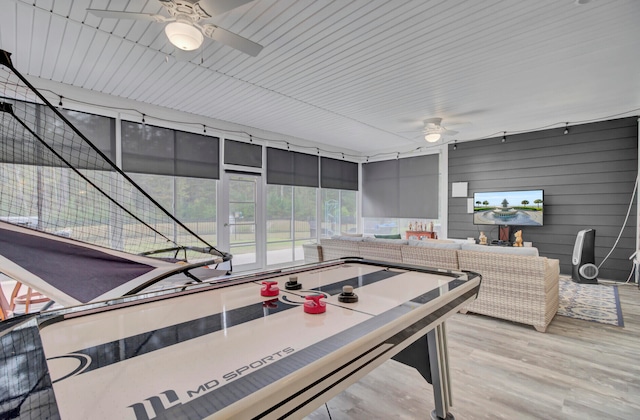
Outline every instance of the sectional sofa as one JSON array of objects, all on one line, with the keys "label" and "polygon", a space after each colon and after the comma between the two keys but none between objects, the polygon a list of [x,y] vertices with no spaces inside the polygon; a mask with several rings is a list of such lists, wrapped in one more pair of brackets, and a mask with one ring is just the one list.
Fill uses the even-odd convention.
[{"label": "sectional sofa", "polygon": [[537,248],[524,248],[478,245],[462,241],[448,240],[410,240],[382,239],[371,237],[340,236],[320,240],[319,244],[303,244],[305,262],[325,261],[345,257],[355,257],[399,263],[413,264],[442,269],[475,271],[482,275],[482,282],[478,297],[461,312],[471,312],[534,326],[537,331],[544,332],[558,310],[559,278],[559,261],[539,256]]}]

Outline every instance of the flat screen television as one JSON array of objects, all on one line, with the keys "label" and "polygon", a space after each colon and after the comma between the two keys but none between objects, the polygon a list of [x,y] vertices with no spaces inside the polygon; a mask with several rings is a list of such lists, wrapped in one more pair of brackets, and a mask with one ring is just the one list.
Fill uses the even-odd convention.
[{"label": "flat screen television", "polygon": [[520,191],[482,192],[474,193],[473,202],[474,200],[473,224],[478,225],[524,226],[543,226],[543,218],[544,190],[522,190]]}]

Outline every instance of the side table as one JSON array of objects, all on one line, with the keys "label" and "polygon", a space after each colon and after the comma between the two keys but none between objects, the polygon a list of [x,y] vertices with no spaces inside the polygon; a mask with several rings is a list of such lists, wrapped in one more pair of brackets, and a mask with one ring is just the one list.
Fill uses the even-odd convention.
[{"label": "side table", "polygon": [[412,239],[412,238],[420,240],[427,238],[430,239],[437,239],[437,235],[436,232],[432,231],[406,231],[406,239]]}]

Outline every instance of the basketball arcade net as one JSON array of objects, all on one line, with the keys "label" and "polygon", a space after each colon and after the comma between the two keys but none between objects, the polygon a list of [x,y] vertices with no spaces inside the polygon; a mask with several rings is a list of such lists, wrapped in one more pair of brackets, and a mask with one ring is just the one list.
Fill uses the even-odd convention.
[{"label": "basketball arcade net", "polygon": [[0,221],[9,223],[115,250],[136,254],[205,264],[231,260],[230,254],[219,251],[178,220],[152,198],[111,161],[108,156],[88,139],[57,109],[50,104],[12,65],[9,53],[0,50],[0,142]]}]

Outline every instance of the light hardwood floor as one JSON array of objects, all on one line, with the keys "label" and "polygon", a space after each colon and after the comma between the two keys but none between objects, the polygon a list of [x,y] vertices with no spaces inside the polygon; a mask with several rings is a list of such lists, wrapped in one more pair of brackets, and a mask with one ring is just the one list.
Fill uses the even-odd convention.
[{"label": "light hardwood floor", "polygon": [[[467,419],[640,419],[640,292],[636,285],[618,285],[625,327],[619,327],[556,316],[545,333],[540,333],[531,327],[472,314],[455,314],[447,323],[448,342],[454,406],[451,411],[458,420]],[[427,419],[433,407],[432,387],[413,369],[394,361],[388,361],[377,369],[308,416],[308,420],[322,420]]]}]

